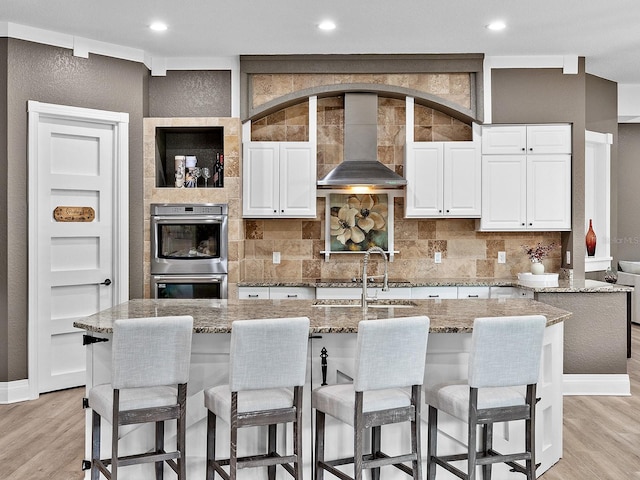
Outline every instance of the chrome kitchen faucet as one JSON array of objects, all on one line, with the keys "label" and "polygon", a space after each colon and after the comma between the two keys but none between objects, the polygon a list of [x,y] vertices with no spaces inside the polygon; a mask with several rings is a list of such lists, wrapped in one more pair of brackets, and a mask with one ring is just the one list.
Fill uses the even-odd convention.
[{"label": "chrome kitchen faucet", "polygon": [[389,291],[388,282],[388,257],[382,248],[378,246],[375,246],[368,249],[365,253],[363,261],[362,282],[362,307],[364,312],[366,312],[368,307],[368,301],[374,300],[378,297],[369,298],[367,294],[367,284],[368,280],[367,275],[367,267],[371,253],[378,253],[384,257],[384,265],[383,284],[382,291]]}]

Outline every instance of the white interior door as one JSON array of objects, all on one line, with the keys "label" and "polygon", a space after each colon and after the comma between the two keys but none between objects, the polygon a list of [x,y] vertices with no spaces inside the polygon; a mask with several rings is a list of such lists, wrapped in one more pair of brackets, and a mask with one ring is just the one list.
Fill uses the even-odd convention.
[{"label": "white interior door", "polygon": [[[118,222],[122,207],[118,174],[123,165],[121,144],[122,122],[95,121],[96,111],[63,107],[53,113],[38,111],[44,104],[30,102],[30,227],[30,317],[30,350],[35,346],[36,356],[30,355],[30,382],[37,383],[36,394],[85,384],[86,355],[82,340],[83,331],[73,327],[73,321],[110,307],[123,300],[121,283],[127,284],[126,277],[122,277],[120,256],[126,249],[119,249],[126,226]],[[33,358],[37,365],[31,365]]]}]

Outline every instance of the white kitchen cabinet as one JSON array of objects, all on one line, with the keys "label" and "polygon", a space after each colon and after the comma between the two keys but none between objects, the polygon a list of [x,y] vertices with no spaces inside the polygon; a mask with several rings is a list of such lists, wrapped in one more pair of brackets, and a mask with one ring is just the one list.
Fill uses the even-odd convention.
[{"label": "white kitchen cabinet", "polygon": [[571,154],[571,126],[567,124],[542,124],[538,125],[487,125],[482,128],[482,155],[537,154],[547,154],[552,153]]},{"label": "white kitchen cabinet", "polygon": [[459,286],[457,289],[457,299],[486,299],[490,298],[490,287],[482,286]]},{"label": "white kitchen cabinet", "polygon": [[264,300],[269,299],[269,287],[238,287],[238,295],[239,299],[243,299]]},{"label": "white kitchen cabinet", "polygon": [[512,299],[517,298],[534,299],[534,292],[531,290],[510,286],[491,286],[490,289],[490,299]]},{"label": "white kitchen cabinet", "polygon": [[[356,286],[352,287],[316,287],[316,299],[360,299],[362,295],[362,290],[361,286]],[[392,287],[387,291],[382,291],[382,287],[367,287],[367,294],[369,297],[373,297],[381,299],[411,299],[411,287]]]},{"label": "white kitchen cabinet", "polygon": [[243,299],[261,300],[270,299],[315,299],[315,287],[272,287],[264,286],[262,287],[238,287],[238,298]]},{"label": "white kitchen cabinet", "polygon": [[408,142],[405,151],[405,176],[407,180],[405,210],[405,217],[460,217],[471,218],[481,216],[481,165],[480,150],[478,142]]},{"label": "white kitchen cabinet", "polygon": [[306,299],[315,299],[315,287],[270,287],[270,299],[299,299],[301,300]]},{"label": "white kitchen cabinet", "polygon": [[316,184],[317,178],[315,149],[312,142],[244,142],[243,147],[243,216],[251,218],[259,217],[266,218],[296,218],[316,216]]},{"label": "white kitchen cabinet", "polygon": [[[571,156],[566,150],[570,149],[571,133],[569,125],[534,126],[491,126],[483,127],[482,182],[482,214],[480,222],[480,230],[489,231],[511,231],[526,230],[547,231],[554,230],[559,231],[571,229]],[[524,130],[526,142],[519,145],[515,138],[520,139]]]},{"label": "white kitchen cabinet", "polygon": [[454,286],[430,287],[427,286],[423,287],[411,287],[411,299],[432,299],[436,300],[441,299],[458,299],[458,287]]}]

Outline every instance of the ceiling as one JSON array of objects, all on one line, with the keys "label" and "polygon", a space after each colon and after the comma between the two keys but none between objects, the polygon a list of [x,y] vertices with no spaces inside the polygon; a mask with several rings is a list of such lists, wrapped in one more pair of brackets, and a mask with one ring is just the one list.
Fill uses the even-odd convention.
[{"label": "ceiling", "polygon": [[[152,58],[184,59],[183,66],[202,58],[223,58],[246,54],[453,53],[483,53],[489,56],[575,55],[586,57],[586,72],[624,84],[640,84],[640,3],[636,0],[438,0],[325,0],[319,4],[300,0],[107,0],[0,0],[0,22],[32,27],[140,50]],[[484,26],[498,18],[506,23],[508,28],[499,32],[488,31]],[[320,31],[316,26],[324,19],[332,19],[338,26],[333,32]],[[169,29],[162,33],[152,31],[147,27],[155,20],[165,21]]]}]

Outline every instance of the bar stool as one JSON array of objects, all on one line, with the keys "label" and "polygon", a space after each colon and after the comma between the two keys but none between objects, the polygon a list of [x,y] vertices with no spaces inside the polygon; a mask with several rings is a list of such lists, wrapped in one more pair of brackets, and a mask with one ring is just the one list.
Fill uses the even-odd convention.
[{"label": "bar stool", "polygon": [[[155,462],[155,475],[158,480],[163,479],[163,465],[165,461],[177,474],[179,480],[186,480],[185,453],[185,419],[186,393],[190,362],[193,321],[192,316],[175,316],[115,320],[113,328],[112,363],[111,383],[94,386],[89,393],[89,405],[93,409],[91,479],[98,480],[101,472],[107,479],[117,480],[119,468],[135,464]],[[152,452],[120,457],[117,451],[120,426],[155,422],[155,448]],[[101,418],[112,424],[111,459],[100,459]],[[164,448],[164,421],[177,419],[177,443],[175,451],[166,452]],[[111,464],[111,472],[106,468]]]},{"label": "bar stool", "polygon": [[[476,318],[474,322],[469,362],[467,383],[443,384],[425,388],[425,401],[429,406],[428,455],[427,474],[428,480],[435,480],[437,464],[463,480],[476,480],[476,466],[482,466],[483,480],[490,480],[492,463],[507,463],[514,471],[526,474],[527,480],[535,480],[535,414],[536,392],[546,320],[545,316],[534,315],[528,316]],[[468,423],[468,450],[465,454],[437,456],[437,433],[438,411],[442,411]],[[492,449],[493,423],[525,420],[525,452],[504,455]],[[451,462],[467,460],[467,474],[454,466]],[[477,453],[477,428],[482,425],[482,449]],[[522,465],[515,460],[525,460],[526,466]]]},{"label": "bar stool", "polygon": [[[306,373],[309,330],[309,319],[305,317],[234,321],[232,325],[230,355],[229,384],[213,387],[205,391],[205,405],[208,410],[207,441],[207,480],[213,480],[216,472],[226,480],[235,480],[238,468],[267,467],[269,479],[275,480],[276,466],[281,465],[296,480],[301,479],[302,437],[302,396]],[[237,457],[238,429],[253,426],[268,426],[268,453],[243,457]],[[215,459],[216,425],[218,416],[230,425],[230,457],[225,459]],[[293,423],[293,455],[280,456],[276,450],[278,423]],[[221,467],[229,465],[229,474]]]},{"label": "bar stool", "polygon": [[[322,386],[312,391],[312,406],[316,409],[315,462],[315,480],[322,480],[324,470],[340,478],[362,480],[364,469],[372,469],[372,479],[379,479],[381,466],[392,465],[416,479],[421,479],[420,427],[421,388],[423,381],[430,319],[424,316],[378,320],[359,321],[355,362],[355,374],[353,384],[345,384]],[[330,461],[325,459],[325,418],[327,414],[354,428],[354,456]],[[411,449],[409,453],[390,457],[381,451],[381,426],[400,422],[410,422],[410,441]],[[368,455],[364,453],[364,433],[367,428],[371,428],[371,451]],[[354,476],[350,477],[335,467],[354,463]]]}]

